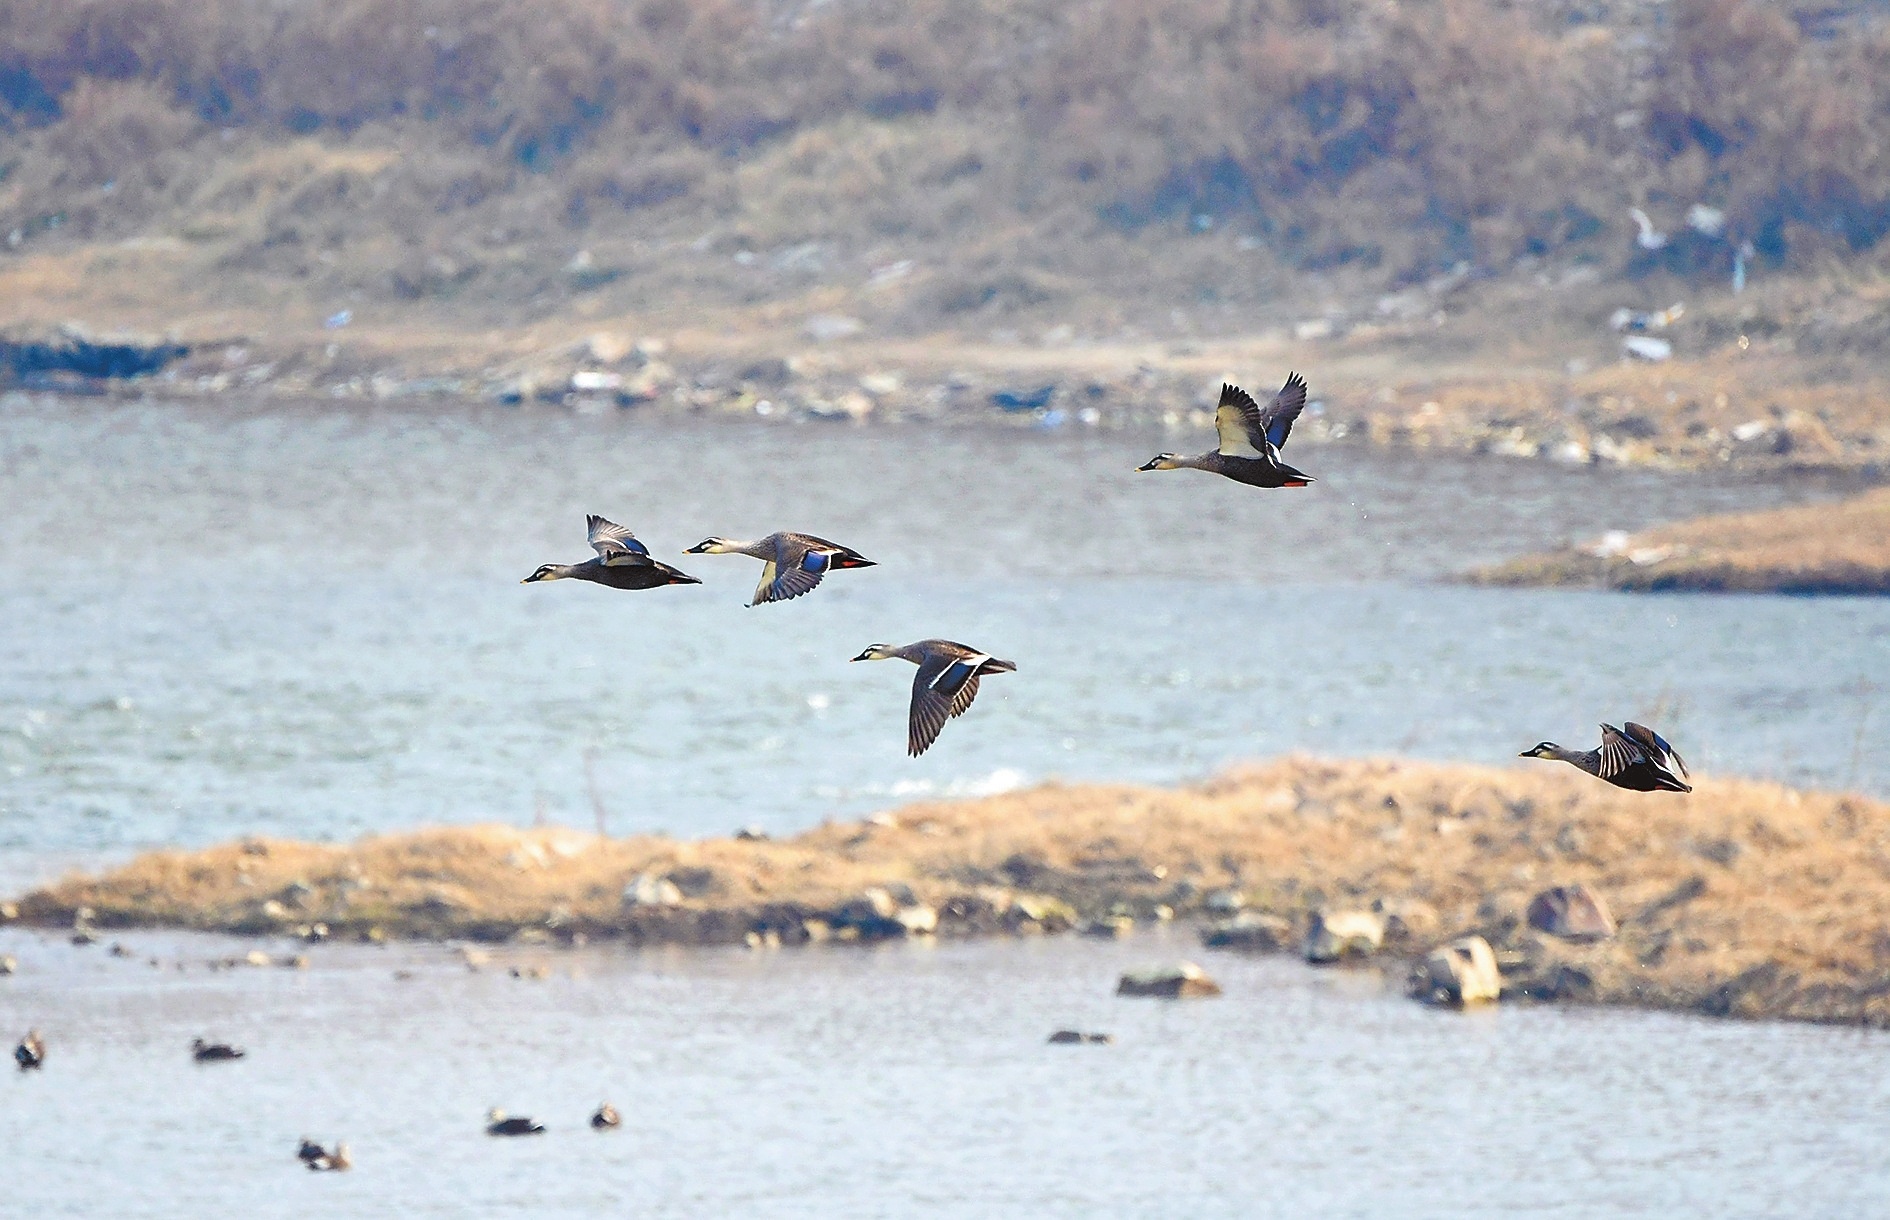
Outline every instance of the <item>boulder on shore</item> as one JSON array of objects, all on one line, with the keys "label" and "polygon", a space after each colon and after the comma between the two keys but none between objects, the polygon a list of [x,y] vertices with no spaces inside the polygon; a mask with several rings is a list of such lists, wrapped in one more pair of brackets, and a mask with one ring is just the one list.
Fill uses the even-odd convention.
[{"label": "boulder on shore", "polygon": [[1584,883],[1557,887],[1538,893],[1529,904],[1526,917],[1530,926],[1548,934],[1570,940],[1594,941],[1611,938],[1616,933],[1616,923],[1603,897]]},{"label": "boulder on shore", "polygon": [[1432,952],[1418,970],[1412,990],[1418,998],[1434,1004],[1459,1006],[1499,1000],[1501,993],[1501,976],[1492,948],[1483,937],[1474,935],[1459,939]]},{"label": "boulder on shore", "polygon": [[1329,964],[1349,958],[1370,956],[1381,948],[1385,934],[1385,919],[1376,912],[1358,909],[1332,911],[1315,911],[1310,919],[1304,944],[1304,954],[1307,961],[1314,964]]},{"label": "boulder on shore", "polygon": [[1222,994],[1221,987],[1198,966],[1189,962],[1183,962],[1174,966],[1125,974],[1120,977],[1117,995],[1170,998],[1210,997]]},{"label": "boulder on shore", "polygon": [[1285,917],[1258,912],[1243,912],[1230,919],[1218,922],[1202,930],[1201,936],[1204,946],[1255,952],[1276,952],[1286,949],[1293,941],[1293,926]]}]

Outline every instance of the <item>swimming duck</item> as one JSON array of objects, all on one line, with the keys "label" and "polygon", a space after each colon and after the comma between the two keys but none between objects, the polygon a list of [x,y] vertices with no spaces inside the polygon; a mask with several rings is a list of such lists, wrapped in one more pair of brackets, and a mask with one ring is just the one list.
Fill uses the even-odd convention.
[{"label": "swimming duck", "polygon": [[1283,463],[1279,455],[1306,401],[1307,389],[1305,381],[1294,372],[1270,404],[1262,408],[1242,388],[1224,383],[1215,419],[1219,443],[1216,450],[1193,458],[1164,452],[1141,466],[1139,470],[1199,469],[1253,486],[1270,488],[1306,486],[1315,479]]},{"label": "swimming duck", "polygon": [[525,1117],[507,1117],[503,1111],[497,1108],[493,1108],[488,1111],[486,1133],[493,1136],[517,1136],[543,1134],[546,1130],[543,1125]]},{"label": "swimming duck", "polygon": [[795,598],[812,591],[829,570],[871,567],[877,565],[850,548],[810,535],[790,532],[776,532],[754,542],[740,542],[720,537],[712,537],[686,550],[687,554],[745,554],[765,561],[763,571],[750,606]]},{"label": "swimming duck", "polygon": [[973,704],[981,676],[1016,671],[1015,663],[1001,660],[957,642],[940,639],[928,639],[897,647],[887,644],[872,644],[851,661],[900,659],[915,663],[919,668],[914,680],[909,715],[908,756],[920,756],[934,743],[948,719],[961,715]]},{"label": "swimming duck", "polygon": [[30,1030],[14,1049],[14,1058],[20,1071],[42,1069],[46,1053],[44,1041],[37,1030]]},{"label": "swimming duck", "polygon": [[344,1142],[338,1142],[334,1150],[330,1152],[322,1149],[319,1145],[315,1146],[316,1156],[303,1158],[309,1170],[317,1172],[338,1172],[350,1169],[352,1164],[348,1145]]},{"label": "swimming duck", "polygon": [[1691,792],[1691,787],[1684,779],[1688,772],[1683,760],[1666,740],[1650,728],[1627,721],[1622,729],[1602,723],[1602,743],[1598,749],[1582,752],[1568,750],[1546,740],[1519,756],[1565,761],[1615,786],[1636,791]]},{"label": "swimming duck", "polygon": [[246,1053],[243,1049],[224,1043],[207,1043],[201,1038],[195,1038],[192,1044],[193,1059],[198,1062],[232,1061],[244,1058]]},{"label": "swimming duck", "polygon": [[603,1102],[590,1118],[590,1125],[596,1130],[602,1131],[621,1127],[621,1116],[614,1106],[607,1102]]},{"label": "swimming duck", "polygon": [[701,583],[697,579],[653,558],[646,547],[626,528],[592,513],[587,518],[589,543],[597,553],[595,558],[576,564],[544,564],[520,583],[531,583],[560,579],[580,579],[618,589],[633,590],[648,589],[670,584]]}]

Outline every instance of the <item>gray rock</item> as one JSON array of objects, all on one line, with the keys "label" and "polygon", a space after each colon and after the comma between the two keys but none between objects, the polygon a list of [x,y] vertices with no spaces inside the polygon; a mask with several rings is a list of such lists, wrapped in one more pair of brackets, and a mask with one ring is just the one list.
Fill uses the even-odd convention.
[{"label": "gray rock", "polygon": [[636,907],[661,907],[679,905],[683,899],[681,889],[666,877],[659,874],[647,872],[637,875],[625,888],[622,895],[622,905],[627,908]]},{"label": "gray rock", "polygon": [[1384,944],[1385,922],[1382,916],[1369,910],[1351,909],[1332,911],[1315,911],[1310,919],[1304,944],[1304,953],[1307,961],[1315,964],[1330,964],[1347,958],[1371,956]]},{"label": "gray rock", "polygon": [[1121,976],[1117,990],[1117,995],[1165,998],[1211,997],[1222,994],[1221,987],[1198,966],[1189,962],[1181,962],[1174,966],[1130,973]]},{"label": "gray rock", "polygon": [[1501,976],[1494,954],[1488,942],[1482,936],[1469,936],[1452,942],[1431,953],[1419,969],[1412,990],[1421,999],[1434,1004],[1457,1006],[1496,1001],[1501,995]]},{"label": "gray rock", "polygon": [[1536,894],[1528,906],[1526,918],[1530,926],[1548,934],[1570,940],[1594,941],[1608,939],[1616,933],[1616,923],[1604,899],[1586,884],[1579,883],[1569,886],[1556,887]]},{"label": "gray rock", "polygon": [[1275,952],[1285,950],[1293,942],[1293,927],[1290,921],[1279,916],[1257,912],[1243,912],[1233,918],[1216,923],[1202,930],[1201,936],[1204,946],[1254,952]]}]

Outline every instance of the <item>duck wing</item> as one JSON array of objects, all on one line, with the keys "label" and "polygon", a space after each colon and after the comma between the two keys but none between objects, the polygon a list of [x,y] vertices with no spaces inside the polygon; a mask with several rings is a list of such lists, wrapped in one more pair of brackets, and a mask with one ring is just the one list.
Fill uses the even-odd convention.
[{"label": "duck wing", "polygon": [[934,743],[948,719],[964,713],[976,697],[978,669],[990,657],[967,649],[935,652],[921,663],[914,680],[909,720],[909,756],[919,756]]},{"label": "duck wing", "polygon": [[802,542],[784,540],[777,543],[775,558],[766,562],[751,605],[788,600],[801,596],[813,590],[833,564],[834,552],[810,548]]},{"label": "duck wing", "polygon": [[1612,780],[1634,767],[1646,764],[1650,760],[1641,746],[1615,727],[1604,723],[1600,726],[1602,731],[1602,742],[1598,752],[1596,775],[1603,780]]},{"label": "duck wing", "polygon": [[640,566],[651,562],[650,554],[646,546],[635,538],[631,530],[598,515],[591,514],[587,516],[588,540],[602,562],[608,565]]},{"label": "duck wing", "polygon": [[1683,760],[1669,743],[1651,728],[1632,722],[1624,722],[1624,735],[1639,745],[1650,759],[1667,769],[1676,770],[1681,777],[1686,777],[1690,774]]},{"label": "duck wing", "polygon": [[1282,449],[1287,442],[1292,426],[1305,406],[1307,395],[1307,384],[1297,372],[1290,374],[1280,391],[1273,400],[1260,414],[1260,431],[1274,450]]},{"label": "duck wing", "polygon": [[1266,432],[1262,409],[1246,391],[1230,383],[1224,383],[1216,413],[1215,421],[1218,438],[1218,452],[1224,456],[1249,458],[1265,456]]}]

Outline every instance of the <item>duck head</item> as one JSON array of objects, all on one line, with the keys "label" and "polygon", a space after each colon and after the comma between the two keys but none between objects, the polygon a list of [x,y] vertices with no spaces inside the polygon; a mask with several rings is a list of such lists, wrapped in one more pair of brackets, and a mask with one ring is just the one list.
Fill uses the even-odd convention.
[{"label": "duck head", "polygon": [[876,643],[869,646],[858,655],[850,660],[855,662],[891,659],[896,656],[896,650],[893,645],[881,643]]},{"label": "duck head", "polygon": [[1545,741],[1523,752],[1518,757],[1528,757],[1554,759],[1559,756],[1560,748],[1553,743]]},{"label": "duck head", "polygon": [[547,564],[541,566],[519,583],[531,583],[558,579],[563,577],[564,573],[560,570],[559,565]]},{"label": "duck head", "polygon": [[728,553],[736,549],[740,545],[733,540],[717,536],[713,536],[700,543],[687,549],[684,553],[691,554],[719,554]]},{"label": "duck head", "polygon": [[1138,468],[1138,471],[1164,470],[1180,468],[1180,458],[1178,454],[1163,452]]}]

